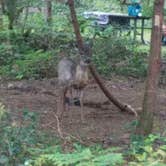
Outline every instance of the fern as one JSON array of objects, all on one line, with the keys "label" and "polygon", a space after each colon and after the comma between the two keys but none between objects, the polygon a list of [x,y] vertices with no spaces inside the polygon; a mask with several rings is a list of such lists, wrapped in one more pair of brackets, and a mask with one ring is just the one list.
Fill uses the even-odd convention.
[{"label": "fern", "polygon": [[122,154],[116,153],[111,153],[106,150],[107,153],[105,155],[104,151],[93,154],[92,150],[89,148],[83,148],[81,152],[74,152],[70,154],[65,154],[57,152],[53,154],[45,154],[41,155],[36,159],[35,160],[30,162],[31,163],[29,166],[51,166],[68,166],[72,165],[77,166],[109,166],[122,165],[123,161],[123,159]]},{"label": "fern", "polygon": [[102,155],[104,156],[99,156],[95,157],[92,161],[93,161],[94,164],[95,162],[95,166],[108,166],[106,165],[110,166],[114,166],[118,164],[121,165],[123,162],[123,158],[121,154],[115,153],[109,153],[111,154]]}]

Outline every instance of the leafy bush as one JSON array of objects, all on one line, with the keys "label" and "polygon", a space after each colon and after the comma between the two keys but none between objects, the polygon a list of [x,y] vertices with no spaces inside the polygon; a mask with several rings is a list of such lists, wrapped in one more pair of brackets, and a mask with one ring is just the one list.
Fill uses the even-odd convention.
[{"label": "leafy bush", "polygon": [[28,155],[27,148],[35,146],[36,143],[38,138],[37,135],[38,135],[37,132],[36,128],[37,128],[36,122],[36,118],[35,114],[31,113],[29,113],[26,111],[24,112],[23,121],[22,123],[28,122],[28,125],[25,126],[19,125],[19,123],[11,119],[11,117],[8,112],[5,111],[4,106],[1,105],[1,109],[0,110],[1,114],[3,113],[3,117],[1,116],[0,124],[0,165],[8,166],[11,165],[17,165],[24,161],[26,159]]},{"label": "leafy bush", "polygon": [[19,79],[23,79],[24,78],[28,79],[33,78],[37,78],[52,77],[56,75],[56,64],[58,60],[57,56],[52,56],[50,52],[45,53],[41,50],[35,52],[31,52],[25,55],[24,56],[22,59],[15,60],[14,63],[1,67],[0,72],[2,76]]},{"label": "leafy bush", "polygon": [[122,66],[119,66],[116,70],[117,73],[123,75],[137,77],[145,77],[147,73],[147,56],[136,55],[134,56],[133,56],[129,58],[126,61]]},{"label": "leafy bush", "polygon": [[0,47],[0,54],[1,52],[0,57],[0,65],[5,65],[10,63],[16,58],[14,53],[15,47],[11,45],[3,44],[1,44]]},{"label": "leafy bush", "polygon": [[59,50],[57,49],[63,48],[63,49],[71,44],[72,44],[72,37],[71,33],[59,32],[53,32],[45,30],[44,31],[40,31],[36,33],[33,33],[25,39],[27,43],[30,47],[36,49],[34,50],[38,50],[41,49],[45,51],[55,49]]},{"label": "leafy bush", "polygon": [[50,144],[52,143],[57,144],[58,140],[54,135],[49,136],[49,134],[45,132],[42,133],[39,129],[39,125],[38,124],[39,118],[38,114],[34,113],[35,112],[30,112],[26,109],[21,112],[18,114],[23,116],[15,116],[11,113],[5,110],[5,108],[1,103],[0,106],[0,165],[7,166],[14,166],[23,165],[23,163],[27,160],[31,158],[32,154],[32,149],[44,148],[44,147],[52,145]]},{"label": "leafy bush", "polygon": [[137,166],[151,165],[158,166],[164,166],[166,163],[166,139],[158,135],[150,135],[146,138],[139,136],[133,135],[131,138],[131,143],[128,149],[123,151],[119,148],[113,148],[103,149],[102,146],[98,145],[86,147],[77,143],[71,143],[73,148],[69,150],[64,152],[60,144],[61,142],[53,135],[39,130],[38,123],[38,115],[34,113],[27,110],[22,110],[22,117],[17,117],[6,111],[4,106],[0,103],[0,165],[7,166],[16,166],[20,165],[29,166],[61,166],[63,165],[68,166],[72,165],[79,166],[118,166],[122,165]]},{"label": "leafy bush", "polygon": [[132,140],[128,154],[131,161],[130,163],[129,161],[129,165],[134,166],[145,166],[143,165],[164,166],[166,163],[166,139],[157,135],[150,134],[147,138],[144,138],[140,136],[136,136],[132,137]]},{"label": "leafy bush", "polygon": [[[59,152],[59,148],[58,150],[55,146],[54,149],[50,154],[47,150],[42,152],[45,154],[40,154],[39,156],[32,160],[26,161],[26,162],[28,166],[43,166],[47,165],[52,166],[57,166],[64,165],[68,166],[72,165],[79,166],[90,166],[88,165],[95,166],[105,166],[110,165],[108,166],[122,165],[123,163],[123,159],[122,154],[114,152],[116,150],[109,148],[111,149],[104,150],[101,148],[94,149],[92,148],[86,148],[81,146],[78,150],[77,148],[71,153],[66,153]],[[78,148],[78,144],[76,144],[77,146]]]},{"label": "leafy bush", "polygon": [[25,78],[27,79],[34,78],[38,78],[51,77],[56,76],[56,66],[58,59],[57,53],[61,51],[68,52],[66,53],[72,52],[73,48],[75,47],[74,43],[71,38],[71,36],[65,36],[68,34],[60,33],[54,33],[50,31],[49,31],[44,30],[39,33],[33,33],[29,36],[25,36],[18,32],[19,31],[13,32],[12,32],[10,38],[9,36],[9,32],[6,32],[0,33],[0,41],[2,41],[2,43],[0,47],[0,73],[2,77],[16,79],[21,79]]},{"label": "leafy bush", "polygon": [[20,33],[14,32],[4,31],[3,33],[3,30],[0,34],[0,43],[1,41],[0,50],[0,65],[9,65],[15,61],[15,60],[22,59],[22,58],[24,55],[24,53],[29,51],[32,50],[26,43],[24,40],[23,36],[20,35]]},{"label": "leafy bush", "polygon": [[52,135],[51,137],[47,134],[41,133],[38,129],[38,116],[34,113],[27,110],[22,110],[22,119],[16,119],[19,117],[13,117],[10,113],[6,111],[3,105],[0,105],[0,161],[0,165],[9,166],[11,165],[16,166],[20,165],[31,166],[42,166],[47,165],[51,166],[58,165],[77,165],[81,166],[85,165],[104,166],[108,165],[111,166],[118,165],[122,165],[123,161],[122,154],[116,152],[118,149],[114,148],[103,150],[100,146],[92,147],[84,147],[78,144],[74,144],[74,148],[72,153],[64,153],[61,147],[56,143],[59,143],[58,139]]},{"label": "leafy bush", "polygon": [[142,9],[142,14],[143,16],[152,17],[153,13],[153,8],[154,0],[153,1],[149,1],[149,3],[145,1],[143,2]]},{"label": "leafy bush", "polygon": [[133,45],[131,40],[130,40],[124,36],[120,37],[113,35],[112,36],[105,38],[99,38],[99,40],[96,40],[94,47],[94,53],[93,60],[99,72],[104,75],[107,76],[114,72],[114,73],[123,75],[139,77],[140,76],[146,76],[147,64],[147,54],[148,50],[142,51],[135,49],[139,46],[137,44]]}]

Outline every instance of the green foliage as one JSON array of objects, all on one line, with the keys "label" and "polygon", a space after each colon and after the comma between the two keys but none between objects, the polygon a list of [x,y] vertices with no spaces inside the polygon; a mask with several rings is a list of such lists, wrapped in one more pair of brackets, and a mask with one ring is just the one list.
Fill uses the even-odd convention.
[{"label": "green foliage", "polygon": [[118,38],[112,37],[114,38],[101,38],[98,40],[96,42],[94,46],[94,54],[93,59],[96,66],[100,73],[103,73],[105,75],[109,75],[110,72],[114,70],[114,64],[120,61],[124,58],[124,55],[125,53],[128,54],[128,51],[122,42],[122,40]]},{"label": "green foliage", "polygon": [[81,7],[83,7],[88,10],[95,11],[95,10],[98,11],[114,12],[116,11],[117,12],[121,11],[119,10],[121,9],[119,3],[120,5],[119,1],[115,0],[102,0],[104,1],[98,0],[81,0],[81,5],[82,3]]},{"label": "green foliage", "polygon": [[[131,139],[131,143],[129,148],[128,151],[124,151],[123,154],[119,152],[116,151],[119,149],[115,148],[104,149],[99,146],[100,145],[93,147],[86,147],[80,146],[77,144],[75,144],[75,149],[74,147],[73,152],[67,153],[63,153],[59,148],[55,147],[47,149],[43,151],[39,151],[41,152],[32,159],[26,161],[27,165],[30,166],[44,166],[48,165],[51,166],[58,165],[56,166],[64,165],[68,165],[87,166],[91,165],[91,166],[122,165],[127,162],[127,165],[135,166],[154,165],[158,166],[159,165],[163,166],[166,162],[166,139],[157,135],[149,135],[148,137],[144,138],[140,136],[132,136]],[[122,156],[126,157],[126,161],[125,162]]]},{"label": "green foliage", "polygon": [[25,162],[30,166],[44,166],[48,165],[51,166],[55,166],[66,165],[66,166],[70,165],[85,166],[90,166],[88,165],[95,166],[105,166],[110,165],[108,166],[122,165],[123,163],[123,159],[122,154],[114,152],[114,154],[112,149],[103,150],[102,148],[98,148],[94,150],[93,148],[89,148],[81,147],[81,149],[75,149],[74,152],[65,154],[66,153],[59,152],[55,147],[55,151],[51,153],[50,153],[46,149],[47,153],[40,155],[36,158],[32,160]]},{"label": "green foliage", "polygon": [[55,50],[53,49],[60,50],[67,48],[71,43],[72,45],[72,38],[71,34],[66,33],[58,32],[55,33],[50,31],[46,29],[44,31],[44,29],[42,30],[32,34],[28,37],[25,38],[27,44],[32,48],[36,50],[37,50],[41,49],[45,51],[50,50]]},{"label": "green foliage", "polygon": [[17,166],[23,164],[26,160],[30,159],[33,151],[30,149],[34,149],[43,148],[46,146],[50,146],[50,143],[57,143],[57,138],[54,136],[49,137],[49,134],[43,133],[39,130],[38,121],[38,117],[39,117],[36,113],[32,112],[30,112],[26,109],[18,113],[21,114],[22,112],[22,117],[15,116],[5,110],[5,108],[1,103],[0,108],[0,165],[7,166]]},{"label": "green foliage", "polygon": [[100,73],[106,76],[109,76],[111,72],[112,73],[129,76],[140,77],[146,76],[147,66],[147,58],[148,50],[143,50],[137,49],[138,45],[133,45],[131,39],[126,38],[126,36],[116,36],[113,30],[112,32],[113,34],[110,33],[109,37],[101,38],[100,38],[95,42],[94,47],[94,53],[93,60],[96,65],[97,68]]},{"label": "green foliage", "polygon": [[28,154],[27,151],[27,147],[30,147],[35,145],[37,140],[37,132],[36,128],[37,128],[36,122],[36,118],[35,114],[24,111],[23,121],[22,123],[28,122],[28,125],[24,126],[21,125],[16,122],[15,121],[11,122],[12,120],[8,112],[7,113],[2,105],[1,106],[1,113],[3,112],[4,115],[1,119],[0,124],[0,165],[8,166],[11,165],[16,165],[20,163],[21,162],[23,162]]},{"label": "green foliage", "polygon": [[[0,40],[2,43],[0,47],[0,73],[2,77],[5,77],[15,79],[15,77],[17,79],[28,78],[26,79],[35,78],[52,77],[56,75],[56,65],[58,61],[58,52],[65,49],[66,52],[69,52],[69,48],[70,44],[70,42],[72,46],[71,38],[65,36],[65,34],[61,33],[57,33],[55,34],[44,31],[39,33],[32,34],[32,35],[28,37],[23,36],[18,32],[16,32],[12,33],[12,38],[8,37],[11,36],[8,31],[3,31],[5,32],[0,33]],[[51,51],[46,51],[49,50]]]},{"label": "green foliage", "polygon": [[[149,165],[157,165],[155,166],[165,165],[166,161],[166,140],[160,136],[151,135],[146,138],[136,137],[132,137],[132,141],[128,150],[123,153],[116,149],[111,148],[107,149],[103,149],[98,145],[95,147],[85,147],[75,143],[72,152],[64,152],[59,144],[58,146],[56,137],[40,132],[38,126],[38,116],[34,113],[24,110],[22,112],[22,117],[19,119],[10,113],[6,111],[4,106],[0,103],[0,165],[7,166],[52,166],[56,165],[99,166],[123,165],[123,164],[140,166]],[[0,31],[0,75],[6,77],[16,79],[25,79],[52,77],[56,75],[56,65],[58,61],[58,53],[62,51],[67,53],[72,56],[76,56],[77,50],[75,47],[75,38],[67,5],[60,3],[53,3],[53,21],[50,27],[47,24],[43,12],[29,12],[27,16],[22,11],[23,8],[30,7],[44,7],[44,1],[30,0],[15,0],[13,1],[7,0],[5,9],[9,19],[7,23],[11,26],[15,25],[14,30],[10,31],[6,30],[6,18],[3,19],[4,29]],[[122,34],[122,36],[111,26],[107,27],[104,31],[97,27],[92,27],[91,23],[80,16],[81,13],[86,10],[99,10],[111,12],[116,11],[120,11],[119,1],[112,0],[77,0],[76,4],[80,26],[81,32],[84,38],[88,38],[92,39],[95,35],[93,51],[93,60],[99,72],[104,76],[108,76],[112,73],[120,74],[137,77],[146,75],[147,65],[147,59],[148,49],[137,44],[133,45],[133,42],[129,36]],[[150,1],[150,6],[143,2],[143,15],[152,16],[153,1]],[[165,49],[162,56],[165,57]],[[135,126],[134,121],[131,125]]]},{"label": "green foliage", "polygon": [[147,58],[146,56],[138,55],[137,54],[133,56],[128,58],[127,62],[125,64],[126,66],[119,67],[116,72],[119,74],[120,74],[128,76],[139,77],[145,77],[147,73]]},{"label": "green foliage", "polygon": [[0,59],[0,65],[5,65],[12,62],[15,58],[15,56],[13,55],[15,48],[14,46],[5,44],[1,44],[0,47],[0,54],[1,52]]},{"label": "green foliage", "polygon": [[[17,0],[16,5],[16,10],[24,9],[28,6],[33,8],[36,12],[30,10],[27,16],[23,13],[21,13],[13,31],[9,31],[5,30],[0,32],[0,40],[1,44],[0,49],[0,72],[1,76],[14,79],[51,77],[56,75],[56,66],[58,58],[58,53],[62,51],[70,55],[75,56],[77,51],[75,47],[75,37],[71,23],[70,12],[69,14],[68,6],[63,3],[52,3],[53,7],[53,20],[51,26],[47,25],[44,14],[35,7],[45,7],[43,2],[29,0],[27,1],[23,1]],[[87,9],[95,10],[103,8],[106,11],[120,10],[119,1],[114,1],[106,0],[102,2],[96,1],[82,1],[78,0],[76,3],[76,8],[82,36],[86,39],[94,39],[94,52],[93,61],[101,74],[105,76],[109,76],[113,73],[122,75],[138,77],[146,75],[147,63],[146,61],[147,57],[141,50],[141,53],[135,49],[138,46],[134,46],[130,37],[124,34],[120,35],[113,27],[109,26],[103,31],[98,27],[94,27],[91,22],[83,18],[81,14]]]},{"label": "green foliage", "polygon": [[152,17],[153,13],[154,0],[150,0],[149,2],[147,1],[148,2],[145,1],[143,2],[142,7],[142,14],[143,16]]},{"label": "green foliage", "polygon": [[130,158],[131,162],[129,162],[129,165],[134,166],[142,166],[146,165],[151,166],[160,166],[158,165],[164,166],[166,163],[166,139],[158,135],[154,135],[150,134],[147,138],[144,138],[140,136],[133,136],[131,140],[130,150],[129,148],[128,154]]},{"label": "green foliage", "polygon": [[118,166],[126,164],[130,166],[143,166],[147,165],[164,166],[166,162],[166,138],[162,137],[158,135],[150,135],[146,138],[139,136],[133,135],[131,138],[131,143],[128,150],[123,151],[119,148],[113,148],[103,149],[102,146],[98,145],[86,147],[77,143],[73,143],[73,148],[69,150],[64,152],[62,148],[58,139],[53,135],[39,130],[38,121],[38,115],[25,109],[26,110],[22,110],[22,116],[16,117],[7,111],[5,109],[4,105],[0,103],[0,165],[7,166],[16,166],[20,165],[29,166],[61,166],[63,165],[68,166],[72,165],[79,166]]},{"label": "green foliage", "polygon": [[35,52],[31,52],[23,56],[22,59],[15,60],[14,63],[9,64],[11,65],[6,65],[2,67],[1,66],[0,72],[2,76],[19,79],[23,79],[24,78],[28,79],[33,78],[37,79],[47,77],[52,77],[56,75],[56,64],[58,60],[59,59],[55,56],[52,56],[51,53],[45,53],[41,50]]}]

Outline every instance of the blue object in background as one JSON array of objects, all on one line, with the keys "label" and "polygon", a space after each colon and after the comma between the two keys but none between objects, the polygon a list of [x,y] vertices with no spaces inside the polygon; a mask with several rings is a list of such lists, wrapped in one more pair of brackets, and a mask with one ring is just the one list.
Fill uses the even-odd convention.
[{"label": "blue object in background", "polygon": [[166,45],[166,36],[163,35],[162,38],[162,44],[165,45]]},{"label": "blue object in background", "polygon": [[142,9],[141,6],[137,3],[135,4],[129,5],[128,8],[128,15],[131,16],[139,16],[139,12],[140,14]]}]

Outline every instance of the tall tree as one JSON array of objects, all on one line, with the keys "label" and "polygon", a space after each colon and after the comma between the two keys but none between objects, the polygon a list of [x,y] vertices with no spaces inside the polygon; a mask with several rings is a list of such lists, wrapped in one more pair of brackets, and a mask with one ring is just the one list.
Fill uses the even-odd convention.
[{"label": "tall tree", "polygon": [[23,1],[15,0],[2,0],[3,3],[4,1],[4,5],[3,10],[5,15],[6,14],[8,17],[9,22],[8,27],[8,29],[13,29],[14,24],[18,19],[21,13],[23,12],[24,6],[19,6],[19,2],[20,3],[22,2],[23,4]]},{"label": "tall tree", "polygon": [[52,20],[52,0],[46,0],[46,20],[49,26],[51,24]]},{"label": "tall tree", "polygon": [[157,87],[159,78],[160,66],[161,56],[160,58],[161,52],[161,40],[162,32],[163,14],[164,0],[155,0],[154,5],[154,11],[152,25],[151,44],[149,62],[148,75],[146,84],[144,97],[143,106],[142,112],[141,112],[139,124],[136,131],[137,133],[138,134],[147,135],[151,133],[153,128],[154,111],[155,112],[157,112]]},{"label": "tall tree", "polygon": [[4,28],[3,27],[3,0],[0,0],[0,29]]},{"label": "tall tree", "polygon": [[5,1],[6,9],[6,13],[8,17],[9,22],[8,29],[13,29],[13,26],[16,15],[16,4],[17,0],[11,0],[13,1],[9,0],[7,0]]}]

